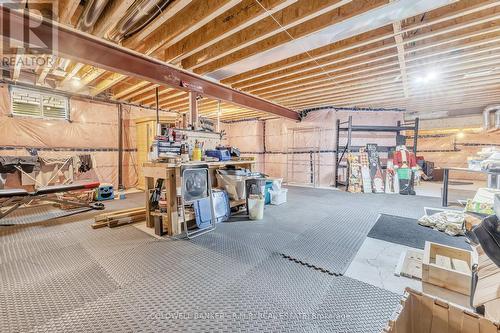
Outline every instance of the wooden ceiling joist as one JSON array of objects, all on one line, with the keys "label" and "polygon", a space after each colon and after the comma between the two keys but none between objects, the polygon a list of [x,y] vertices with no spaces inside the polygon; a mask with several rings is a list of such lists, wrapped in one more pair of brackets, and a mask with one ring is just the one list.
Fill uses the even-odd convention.
[{"label": "wooden ceiling joist", "polygon": [[[52,37],[54,29],[57,29],[58,42],[57,55],[75,61],[84,63],[116,73],[149,81],[153,83],[171,87],[186,91],[193,90],[210,97],[223,100],[252,109],[256,109],[298,121],[299,117],[296,112],[254,96],[240,92],[185,71],[180,70],[155,59],[142,56],[136,53],[72,29],[43,20],[42,22],[28,13],[22,13],[13,11],[2,5],[0,10],[12,28],[21,31],[26,24],[31,22],[33,33],[37,34],[41,41],[47,43],[47,39]],[[8,36],[6,31],[2,30],[3,37],[16,39],[20,36]]]},{"label": "wooden ceiling joist", "polygon": [[126,82],[124,82],[114,89],[113,94],[113,99],[117,100],[134,92],[151,84],[147,81],[140,80],[136,79],[132,79],[130,83],[128,79]]},{"label": "wooden ceiling joist", "polygon": [[164,55],[164,60],[169,62],[173,61],[177,62],[193,54],[211,46],[217,42],[226,38],[235,33],[244,29],[249,26],[266,18],[268,13],[272,14],[296,2],[298,0],[261,0],[260,4],[254,0],[244,0],[237,5],[217,17],[206,24],[202,27],[166,49]]},{"label": "wooden ceiling joist", "polygon": [[158,57],[162,57],[165,49],[192,33],[207,23],[232,7],[238,4],[242,0],[199,0],[190,3],[157,28],[154,32],[143,40],[124,41],[123,45],[130,48],[134,45],[137,45],[133,48],[145,54],[152,54],[154,51]]},{"label": "wooden ceiling joist", "polygon": [[[300,68],[298,65],[303,65],[308,63],[312,64],[321,59],[350,49],[395,36],[394,32],[388,31],[388,27],[382,27],[323,47],[286,59],[277,62],[263,67],[222,80],[223,83],[229,84],[233,84],[249,78],[255,78],[267,73],[271,76],[273,72],[293,66]],[[408,24],[401,30],[399,34],[403,34],[417,31],[424,28],[444,22],[456,20],[465,15],[492,8],[499,5],[498,1],[461,1],[459,7],[458,3],[443,7],[444,16],[429,15],[431,19],[419,20],[418,23]],[[488,18],[470,23],[471,26],[491,21],[497,15],[493,15]],[[449,31],[456,31],[458,27],[463,26],[461,23],[451,29],[441,31],[440,34],[450,36]],[[422,39],[428,39],[434,35],[428,35]],[[419,40],[414,39],[407,42],[414,43]]]},{"label": "wooden ceiling joist", "polygon": [[370,44],[376,43],[393,37],[392,32],[392,27],[387,26],[373,30],[345,39],[341,40],[320,48],[313,50],[267,65],[233,76],[221,80],[222,83],[234,86],[247,80],[259,78],[265,75],[271,75],[275,72],[287,69],[291,67],[299,68],[308,63],[314,63],[325,57],[333,56],[339,53],[348,51],[356,48],[360,48]]},{"label": "wooden ceiling joist", "polygon": [[397,54],[400,70],[401,79],[404,96],[407,97],[409,96],[408,85],[408,78],[406,70],[405,52],[404,47],[403,37],[401,34],[401,22],[397,21],[392,24],[395,36],[394,37],[396,44],[397,50]]},{"label": "wooden ceiling joist", "polygon": [[111,1],[109,5],[106,7],[93,28],[92,33],[93,34],[99,37],[106,37],[107,33],[112,29],[125,14],[129,8],[136,0],[121,0],[119,1]]},{"label": "wooden ceiling joist", "polygon": [[[333,79],[333,74],[337,77],[343,77],[342,74],[348,75],[366,71],[378,68],[384,68],[396,63],[397,61],[397,54],[394,49],[388,49],[373,55],[368,55],[359,59],[355,58],[354,59],[344,58],[342,62],[339,61],[329,65],[314,69],[302,71],[284,76],[278,78],[274,80],[249,86],[243,90],[257,93],[260,89],[264,89],[276,86],[281,86],[285,84],[292,84],[298,81],[304,82],[307,79],[313,79],[319,77]],[[341,66],[337,65],[341,63]]]},{"label": "wooden ceiling joist", "polygon": [[[57,54],[52,55],[57,63],[56,70],[47,65],[36,68],[36,83],[43,85],[54,82],[56,89],[94,95],[110,92],[102,97],[146,107],[156,107],[155,88],[159,88],[159,107],[181,113],[189,112],[188,91],[194,91],[203,98],[197,101],[200,115],[216,118],[220,98],[223,111],[220,119],[231,120],[282,116],[298,120],[297,110],[324,105],[403,108],[416,115],[436,108],[442,114],[462,109],[481,109],[486,104],[498,101],[500,72],[500,0],[452,0],[446,5],[317,48],[246,71],[220,80],[224,84],[230,84],[234,90],[194,74],[212,73],[240,61],[276,47],[286,45],[294,38],[305,38],[328,27],[375,9],[385,11],[382,7],[393,0],[171,0],[161,12],[138,31],[119,43],[127,48],[103,41],[102,37],[112,36],[122,20],[137,11],[137,2],[132,0],[110,0],[91,31],[95,38],[56,24],[60,46]],[[58,7],[58,21],[65,25],[75,24],[86,6],[79,1],[61,0]],[[10,67],[12,81],[27,78],[21,74],[32,70],[20,65]],[[435,85],[422,85],[416,81],[428,72],[439,73]],[[49,34],[49,27],[43,24],[35,31],[42,40]],[[21,27],[21,12],[8,17]],[[193,71],[189,72],[166,64],[164,60]],[[8,10],[2,7],[3,15]]]},{"label": "wooden ceiling joist", "polygon": [[58,12],[57,14],[59,18],[59,22],[63,24],[67,24],[70,25],[71,23],[71,19],[75,14],[77,10],[80,3],[80,0],[59,0],[58,7]]},{"label": "wooden ceiling joist", "polygon": [[[196,54],[182,61],[183,68],[193,68],[195,72],[199,74],[208,73],[256,54],[283,44],[290,41],[290,35],[293,39],[302,37],[327,27],[376,8],[387,4],[388,0],[377,0],[332,1],[308,0],[295,3],[300,5],[302,11],[292,10],[294,5],[287,7],[282,11],[289,11],[287,16],[279,16],[280,26],[275,21],[273,30],[278,33],[249,45],[247,43],[233,44],[235,41],[231,38],[221,41],[226,46],[215,45],[207,50],[209,54]],[[286,24],[286,19],[291,17],[294,22],[300,22],[300,24]],[[312,13],[306,16],[300,15],[305,11],[309,9]],[[255,36],[255,31],[251,31],[251,36]],[[282,30],[281,25],[285,28],[286,32]]]},{"label": "wooden ceiling joist", "polygon": [[[298,25],[308,20],[316,17],[335,8],[344,3],[344,1],[336,0],[299,0],[289,6],[282,9],[271,16],[267,16],[263,19],[216,43],[211,45],[211,47],[198,52],[187,58],[183,59],[182,64],[182,68],[195,68],[215,60],[264,40],[282,32],[281,27],[288,29]],[[273,17],[277,19],[277,23]]]},{"label": "wooden ceiling joist", "polygon": [[178,13],[191,3],[192,0],[173,0],[156,18],[145,27],[132,36],[126,39],[123,43],[124,46],[133,49],[137,48],[141,44],[145,41],[145,39],[171,19]]},{"label": "wooden ceiling joist", "polygon": [[376,61],[381,54],[383,55],[394,54],[394,52],[384,52],[384,51],[396,48],[396,44],[392,41],[382,40],[375,43],[362,46],[358,48],[351,48],[344,52],[340,52],[332,56],[290,67],[268,74],[262,75],[257,78],[241,81],[232,85],[232,87],[239,89],[249,89],[257,84],[263,84],[274,81],[294,75],[307,72],[312,72],[313,70],[326,71],[326,67],[330,67],[337,64],[354,64],[361,60],[372,61]]}]

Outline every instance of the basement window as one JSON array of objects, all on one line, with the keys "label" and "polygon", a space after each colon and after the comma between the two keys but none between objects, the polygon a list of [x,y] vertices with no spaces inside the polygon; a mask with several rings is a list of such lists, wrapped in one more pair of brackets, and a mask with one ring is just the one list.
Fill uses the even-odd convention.
[{"label": "basement window", "polygon": [[69,115],[68,108],[69,103],[68,98],[64,96],[46,93],[33,90],[15,87],[11,87],[10,91],[11,95],[11,113],[15,116],[22,116],[39,118],[58,119],[69,120]]}]

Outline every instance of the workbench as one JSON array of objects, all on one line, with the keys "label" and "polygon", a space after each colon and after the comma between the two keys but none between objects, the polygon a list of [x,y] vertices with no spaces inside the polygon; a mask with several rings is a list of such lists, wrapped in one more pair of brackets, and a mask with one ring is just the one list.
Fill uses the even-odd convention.
[{"label": "workbench", "polygon": [[483,170],[478,170],[466,168],[456,167],[448,167],[443,169],[443,178],[442,201],[442,206],[447,208],[448,204],[449,178],[450,171],[455,171],[475,173],[480,173],[488,176],[488,186],[494,187],[498,188],[500,184],[498,184],[499,176],[500,178],[500,173],[491,171]]},{"label": "workbench", "polygon": [[[171,236],[181,234],[182,232],[181,224],[182,219],[179,215],[178,203],[181,192],[181,167],[188,165],[197,165],[204,164],[209,166],[210,178],[213,187],[217,187],[216,170],[231,165],[247,169],[253,171],[255,160],[240,160],[236,161],[206,162],[171,163],[155,162],[147,162],[143,163],[142,172],[145,179],[145,196],[146,218],[146,226],[151,228],[154,227],[154,220],[156,216],[163,221],[163,232]],[[167,209],[167,213],[162,213],[158,211],[151,211],[149,200],[152,192],[155,189],[156,179],[164,179],[163,187],[166,193]],[[231,206],[233,207],[244,203],[244,200],[240,202],[231,201]],[[186,214],[186,220],[190,220],[194,219],[194,214]]]}]

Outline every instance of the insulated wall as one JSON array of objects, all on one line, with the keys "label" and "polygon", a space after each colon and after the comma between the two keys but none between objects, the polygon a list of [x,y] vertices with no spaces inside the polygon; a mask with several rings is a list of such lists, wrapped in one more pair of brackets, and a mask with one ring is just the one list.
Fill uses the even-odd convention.
[{"label": "insulated wall", "polygon": [[264,131],[263,122],[255,120],[221,123],[221,129],[225,134],[222,141],[222,145],[230,145],[239,148],[242,156],[253,157],[255,158],[256,162],[255,170],[261,172],[265,172],[264,157]]},{"label": "insulated wall", "polygon": [[[434,162],[435,167],[462,167],[464,168],[468,166],[467,158],[475,156],[482,148],[494,146],[500,149],[500,131],[486,131],[482,130],[483,124],[482,114],[464,116],[444,119],[425,120],[421,121],[421,133],[418,140],[418,155],[423,156],[426,160]],[[454,179],[477,180],[486,180],[486,176],[478,173],[462,172],[454,171],[450,173],[450,178]],[[461,133],[456,131],[461,129]]]},{"label": "insulated wall", "polygon": [[[368,111],[346,111],[324,110],[309,113],[301,123],[279,118],[262,121],[256,120],[227,123],[223,124],[223,129],[227,132],[225,143],[238,147],[247,155],[256,157],[259,170],[273,177],[280,177],[294,183],[309,184],[311,174],[315,175],[316,187],[329,187],[334,185],[334,181],[336,128],[336,120],[346,121],[349,115],[353,115],[353,123],[357,125],[396,125],[398,121],[403,119],[402,113],[389,111],[378,112]],[[357,146],[363,146],[367,143],[375,143],[383,147],[395,146],[395,134],[383,133],[358,133],[353,134],[352,145]],[[346,143],[346,133],[341,133],[341,145]]]},{"label": "insulated wall", "polygon": [[[87,172],[75,175],[76,180],[98,181],[118,185],[118,105],[114,104],[75,98],[70,98],[70,121],[57,119],[47,119],[28,117],[12,116],[11,111],[9,90],[7,85],[0,85],[0,156],[29,156],[28,149],[36,148],[40,157],[47,158],[67,158],[71,156],[82,154],[91,154],[94,162],[93,169]],[[126,188],[133,187],[137,184],[136,132],[134,119],[155,115],[155,111],[132,106],[124,105],[122,110],[123,128],[123,183]],[[12,188],[21,187],[21,178],[18,172],[7,176],[6,187]]]}]

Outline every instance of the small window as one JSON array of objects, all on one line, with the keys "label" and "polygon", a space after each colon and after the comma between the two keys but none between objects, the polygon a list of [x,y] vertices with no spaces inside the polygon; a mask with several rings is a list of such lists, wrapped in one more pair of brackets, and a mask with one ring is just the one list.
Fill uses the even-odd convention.
[{"label": "small window", "polygon": [[12,114],[16,116],[24,116],[55,119],[69,119],[68,106],[68,98],[64,96],[45,93],[37,91],[15,87],[11,87],[11,102]]}]

